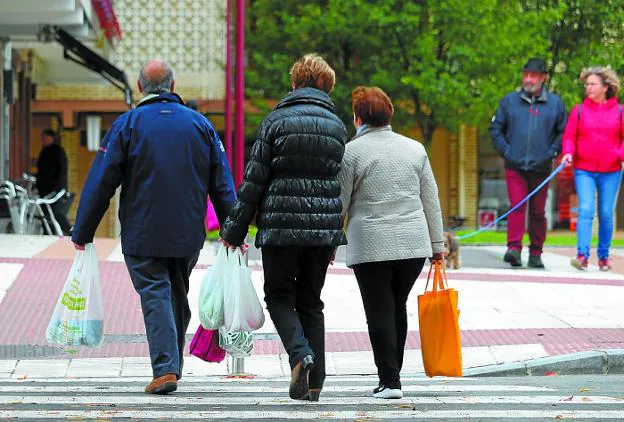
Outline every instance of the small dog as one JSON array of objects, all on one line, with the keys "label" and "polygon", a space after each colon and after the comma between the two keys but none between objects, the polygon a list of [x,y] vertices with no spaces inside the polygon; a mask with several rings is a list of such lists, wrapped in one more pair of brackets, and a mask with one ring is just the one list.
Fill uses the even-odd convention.
[{"label": "small dog", "polygon": [[461,269],[461,259],[459,247],[459,244],[453,232],[445,231],[444,234],[444,242],[445,250],[444,254],[447,266],[447,267],[455,269]]}]

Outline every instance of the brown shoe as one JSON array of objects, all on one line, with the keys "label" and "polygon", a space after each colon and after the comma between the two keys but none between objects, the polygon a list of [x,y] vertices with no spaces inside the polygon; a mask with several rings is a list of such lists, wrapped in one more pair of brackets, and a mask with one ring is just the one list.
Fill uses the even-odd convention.
[{"label": "brown shoe", "polygon": [[164,375],[153,379],[151,383],[146,386],[145,392],[149,394],[159,394],[164,395],[177,390],[177,376],[174,374],[166,374]]},{"label": "brown shoe", "polygon": [[308,378],[310,370],[312,370],[314,366],[313,356],[307,355],[299,362],[298,362],[291,372],[291,379],[289,393],[290,398],[296,400],[307,400],[307,396],[309,388],[309,382]]}]

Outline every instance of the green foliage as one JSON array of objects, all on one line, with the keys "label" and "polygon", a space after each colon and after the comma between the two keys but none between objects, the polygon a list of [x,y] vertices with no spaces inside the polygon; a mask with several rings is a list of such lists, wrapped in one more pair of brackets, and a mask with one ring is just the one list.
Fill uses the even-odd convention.
[{"label": "green foliage", "polygon": [[[460,241],[460,244],[467,245],[507,245],[507,236],[505,232],[495,231],[487,231]],[[576,233],[570,232],[549,232],[546,237],[545,246],[561,246],[574,247],[577,243]],[[624,238],[618,233],[612,241],[612,247],[616,248],[620,248],[624,247]],[[472,232],[472,230],[462,231],[455,232],[458,237]],[[528,235],[524,235],[523,244],[529,244],[530,242]],[[597,247],[597,239],[594,235],[591,245],[593,247]]]},{"label": "green foliage", "polygon": [[251,0],[249,11],[247,94],[250,98],[280,98],[290,90],[289,68],[296,59],[307,52],[316,52],[324,56],[337,72],[337,85],[333,94],[340,115],[346,123],[351,122],[350,91],[358,85],[377,85],[392,97],[396,110],[393,124],[399,131],[417,125],[423,132],[425,144],[429,143],[436,128],[457,129],[458,125],[466,123],[485,128],[500,99],[519,85],[521,65],[531,56],[543,56],[552,63],[551,86],[562,94],[568,106],[580,99],[578,76],[582,67],[592,64],[610,64],[618,70],[624,70],[624,57],[617,47],[624,34],[624,2],[620,0],[437,0],[317,0],[285,2],[274,0]]}]

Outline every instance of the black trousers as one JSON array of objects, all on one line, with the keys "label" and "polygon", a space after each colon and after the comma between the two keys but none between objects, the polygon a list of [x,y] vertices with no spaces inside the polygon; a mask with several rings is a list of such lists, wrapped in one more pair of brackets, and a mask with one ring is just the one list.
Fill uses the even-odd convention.
[{"label": "black trousers", "polygon": [[378,369],[380,384],[390,388],[401,388],[400,379],[400,372],[402,367],[407,333],[407,316],[406,305],[409,294],[425,263],[425,258],[364,263],[353,266],[361,294],[367,321],[370,340],[372,345],[375,363]]},{"label": "black trousers", "polygon": [[176,374],[179,379],[182,375],[185,336],[191,317],[191,313],[188,302],[189,280],[190,274],[198,259],[199,252],[190,257],[183,258],[144,257],[125,255],[125,259],[134,287],[140,296],[151,360],[153,376],[157,377],[167,374]]},{"label": "black trousers", "polygon": [[309,376],[310,388],[322,388],[325,377],[325,331],[323,310],[324,304],[320,297],[333,247],[283,247],[263,246],[262,254],[265,281],[264,285],[265,299],[269,313],[289,357],[290,365],[293,369],[307,354],[314,357],[315,365]]}]

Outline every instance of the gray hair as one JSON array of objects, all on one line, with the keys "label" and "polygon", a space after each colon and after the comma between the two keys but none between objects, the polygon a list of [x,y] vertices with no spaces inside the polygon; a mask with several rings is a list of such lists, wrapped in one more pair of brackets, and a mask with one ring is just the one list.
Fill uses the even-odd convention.
[{"label": "gray hair", "polygon": [[147,76],[145,71],[147,64],[143,66],[140,72],[139,78],[144,94],[156,94],[167,93],[171,91],[171,85],[174,80],[174,71],[170,64],[165,61],[161,61],[164,68],[164,72],[160,74]]}]

